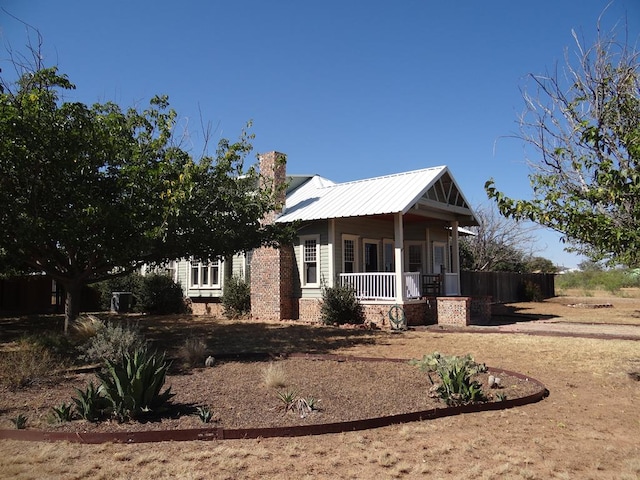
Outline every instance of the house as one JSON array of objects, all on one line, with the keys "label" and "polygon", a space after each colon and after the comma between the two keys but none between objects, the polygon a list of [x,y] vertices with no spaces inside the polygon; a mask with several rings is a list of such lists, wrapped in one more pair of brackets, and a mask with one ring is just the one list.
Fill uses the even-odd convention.
[{"label": "house", "polygon": [[392,306],[401,305],[410,324],[420,324],[433,318],[436,297],[454,298],[460,294],[458,236],[463,227],[478,225],[476,217],[448,168],[441,166],[343,183],[335,183],[318,175],[287,175],[282,153],[270,152],[260,157],[260,173],[276,182],[288,182],[284,209],[269,216],[265,222],[295,222],[299,226],[294,244],[277,249],[266,246],[228,260],[209,263],[182,261],[173,266],[175,279],[181,283],[192,303],[194,313],[217,313],[225,277],[238,274],[251,282],[252,317],[259,319],[296,319],[315,320],[320,318],[320,301],[323,287],[344,284],[352,286],[364,307],[367,320],[384,323]]}]

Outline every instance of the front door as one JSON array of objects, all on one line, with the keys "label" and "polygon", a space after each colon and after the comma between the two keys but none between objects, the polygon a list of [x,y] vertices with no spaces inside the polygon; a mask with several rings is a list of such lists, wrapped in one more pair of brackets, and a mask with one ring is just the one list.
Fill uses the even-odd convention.
[{"label": "front door", "polygon": [[378,242],[372,242],[364,241],[364,256],[365,272],[378,272]]}]

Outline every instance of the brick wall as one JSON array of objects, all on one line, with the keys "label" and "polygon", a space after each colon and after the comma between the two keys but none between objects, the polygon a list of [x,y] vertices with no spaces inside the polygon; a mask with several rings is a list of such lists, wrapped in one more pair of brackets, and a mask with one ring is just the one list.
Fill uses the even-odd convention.
[{"label": "brick wall", "polygon": [[299,310],[299,319],[310,322],[315,322],[319,323],[321,320],[321,300],[317,299],[301,299],[296,302],[298,306]]},{"label": "brick wall", "polygon": [[[251,260],[251,313],[253,318],[261,320],[273,320],[294,319],[298,318],[298,303],[293,300],[293,281],[295,256],[292,246],[285,246],[279,249],[268,247],[262,247],[254,250]],[[260,172],[266,185],[275,188],[286,183],[286,162],[283,154],[276,152],[270,152],[260,156]],[[264,225],[272,223],[279,212],[275,211],[266,215],[263,221]],[[284,205],[284,191],[281,192],[280,202]]]},{"label": "brick wall", "polygon": [[204,315],[218,317],[223,317],[224,308],[222,304],[219,299],[208,299],[206,302],[199,299],[196,301],[192,301],[191,305],[190,305],[192,313],[195,315]]},{"label": "brick wall", "polygon": [[447,325],[466,326],[470,324],[470,309],[471,297],[437,297],[437,320],[439,325]]}]

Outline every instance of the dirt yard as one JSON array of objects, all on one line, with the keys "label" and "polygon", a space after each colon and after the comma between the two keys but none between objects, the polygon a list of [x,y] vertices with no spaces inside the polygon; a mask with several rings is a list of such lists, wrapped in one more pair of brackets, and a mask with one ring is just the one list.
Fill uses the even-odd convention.
[{"label": "dirt yard", "polygon": [[[297,351],[411,359],[436,351],[459,355],[471,354],[481,363],[529,375],[543,382],[550,391],[549,397],[538,403],[506,410],[476,413],[357,432],[293,438],[184,442],[128,445],[114,444],[90,445],[1,441],[0,477],[21,479],[60,478],[220,479],[255,478],[335,478],[550,479],[640,479],[640,382],[634,374],[640,372],[640,299],[605,296],[580,296],[571,294],[539,303],[506,305],[497,310],[491,325],[473,326],[461,332],[422,328],[399,334],[327,328],[285,322],[277,324],[222,323],[203,318],[183,319],[181,332],[170,339],[175,346],[182,336],[202,335],[213,352],[246,350]],[[156,319],[145,326],[160,346],[176,328],[176,322]],[[10,342],[13,332],[1,325],[0,340]],[[351,382],[369,382],[351,373]],[[238,401],[255,391],[238,393]],[[349,408],[357,408],[357,402],[348,402]]]}]

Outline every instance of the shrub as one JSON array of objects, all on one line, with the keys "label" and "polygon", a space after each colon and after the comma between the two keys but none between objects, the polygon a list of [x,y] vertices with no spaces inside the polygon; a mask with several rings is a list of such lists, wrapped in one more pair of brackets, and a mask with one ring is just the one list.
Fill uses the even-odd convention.
[{"label": "shrub", "polygon": [[640,277],[635,270],[623,269],[600,270],[594,269],[582,271],[570,272],[555,277],[555,285],[557,289],[575,289],[592,290],[603,289],[613,293],[618,292],[621,288],[636,287],[640,287]]},{"label": "shrub", "polygon": [[100,302],[102,309],[109,310],[111,306],[111,301],[113,292],[132,292],[135,300],[138,291],[139,293],[142,276],[136,273],[126,275],[112,278],[94,284],[94,288],[100,293]]},{"label": "shrub", "polygon": [[126,353],[131,352],[145,344],[144,338],[142,337],[136,324],[117,322],[105,322],[102,328],[98,328],[97,333],[84,344],[79,347],[83,358],[89,362],[101,362],[104,360],[109,360],[113,361],[120,358]]},{"label": "shrub", "polygon": [[206,356],[207,345],[202,339],[190,337],[185,340],[178,350],[178,355],[184,366],[188,367],[203,366]]},{"label": "shrub", "polygon": [[169,276],[161,274],[152,274],[141,277],[138,290],[134,291],[137,300],[136,309],[139,311],[152,314],[174,314],[185,313],[186,309],[183,293],[181,286],[175,282]]},{"label": "shrub", "polygon": [[224,309],[223,313],[228,318],[237,318],[247,314],[250,312],[251,308],[250,285],[241,278],[235,276],[225,280],[223,291],[222,302]]},{"label": "shrub", "polygon": [[18,342],[16,349],[0,355],[0,382],[10,388],[22,388],[38,382],[55,378],[58,374],[60,370],[64,368],[64,363],[47,348],[28,339],[23,339]]},{"label": "shrub", "polygon": [[106,370],[97,374],[102,383],[100,390],[108,401],[111,412],[120,420],[128,418],[137,418],[143,414],[152,412],[157,413],[164,410],[165,404],[173,395],[170,387],[163,392],[161,391],[166,379],[166,375],[169,365],[165,360],[165,355],[150,352],[146,347],[138,347],[133,352],[124,354],[116,361],[106,360]]},{"label": "shrub", "polygon": [[335,286],[333,287],[327,287],[323,288],[321,310],[321,319],[324,324],[331,325],[340,325],[349,323],[356,324],[362,324],[364,321],[364,312],[362,306],[356,297],[355,290],[347,286]]},{"label": "shrub", "polygon": [[78,354],[76,347],[68,337],[61,332],[44,332],[26,337],[26,341],[31,344],[49,351],[49,352],[60,360],[63,358],[75,358]]},{"label": "shrub", "polygon": [[524,282],[524,299],[527,301],[536,302],[540,302],[544,300],[544,296],[543,296],[541,287],[537,283],[529,281]]}]

